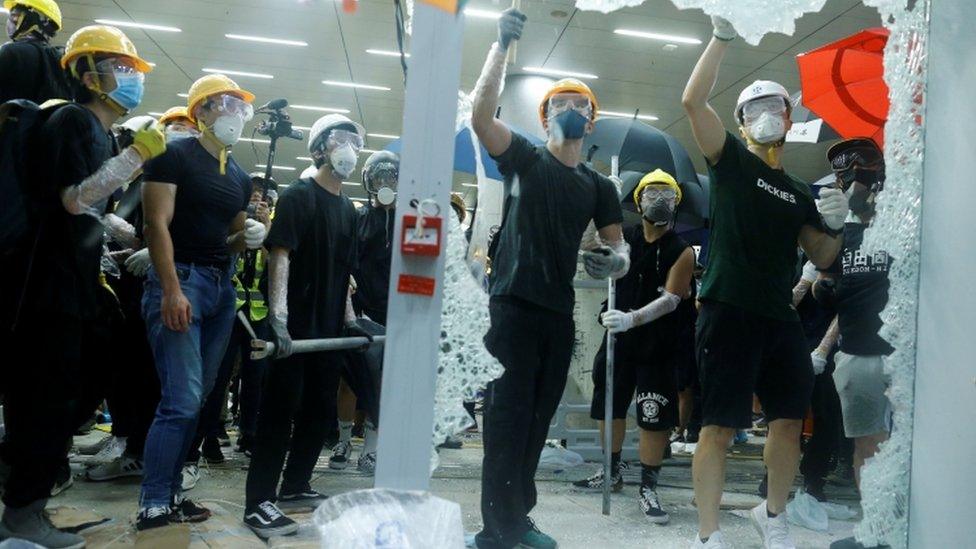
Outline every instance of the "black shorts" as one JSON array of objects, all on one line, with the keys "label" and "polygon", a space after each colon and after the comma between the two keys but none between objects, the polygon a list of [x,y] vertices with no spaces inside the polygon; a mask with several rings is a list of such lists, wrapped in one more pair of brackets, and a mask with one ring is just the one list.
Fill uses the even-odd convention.
[{"label": "black shorts", "polygon": [[703,301],[696,328],[696,338],[699,373],[702,390],[703,424],[735,428],[751,427],[752,395],[756,394],[761,401],[766,418],[771,421],[777,419],[803,419],[809,407],[814,383],[814,377],[806,340],[800,323],[773,319],[749,312],[741,308],[716,301]]},{"label": "black shorts", "polygon": [[[626,419],[627,411],[636,389],[636,414],[638,427],[650,431],[666,431],[676,427],[678,419],[677,385],[675,371],[674,355],[670,351],[666,353],[651,353],[646,360],[635,360],[631,357],[624,359],[618,355],[614,363],[613,419]],[[606,345],[605,341],[594,360],[593,374],[594,392],[591,407],[591,418],[602,421],[605,416]]]}]

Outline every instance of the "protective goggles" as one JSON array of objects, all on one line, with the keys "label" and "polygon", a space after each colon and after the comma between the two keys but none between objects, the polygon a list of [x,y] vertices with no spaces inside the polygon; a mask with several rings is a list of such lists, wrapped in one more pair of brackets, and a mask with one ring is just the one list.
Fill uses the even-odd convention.
[{"label": "protective goggles", "polygon": [[398,179],[398,169],[395,164],[383,162],[373,165],[368,172],[365,181],[368,192],[375,194],[380,188],[387,187],[396,190]]},{"label": "protective goggles", "polygon": [[235,115],[240,117],[246,122],[252,119],[254,113],[252,105],[236,96],[229,94],[223,94],[211,97],[203,104],[203,108],[220,113],[222,115]]},{"label": "protective goggles", "polygon": [[849,147],[830,158],[831,167],[837,179],[845,191],[855,180],[869,187],[876,186],[884,177],[884,168],[882,152],[875,148],[868,146]]},{"label": "protective goggles", "polygon": [[364,145],[363,137],[358,132],[341,129],[333,129],[329,134],[326,144],[326,150],[332,150],[342,146],[348,144],[358,151],[362,149]]},{"label": "protective goggles", "polygon": [[748,102],[743,105],[742,112],[743,119],[748,120],[754,120],[760,117],[764,113],[769,113],[773,115],[782,115],[787,109],[786,104],[783,98],[778,96],[771,96],[756,99]]},{"label": "protective goggles", "polygon": [[589,117],[592,113],[592,104],[588,97],[577,94],[566,94],[564,95],[558,94],[553,96],[549,99],[547,111],[548,116],[554,116],[571,109],[575,110]]},{"label": "protective goggles", "polygon": [[652,203],[660,199],[665,200],[674,200],[677,198],[677,194],[675,190],[669,186],[659,186],[661,187],[648,186],[641,192],[641,202],[648,202]]},{"label": "protective goggles", "polygon": [[95,63],[96,72],[100,74],[143,74],[137,69],[134,60],[124,58],[107,58]]}]

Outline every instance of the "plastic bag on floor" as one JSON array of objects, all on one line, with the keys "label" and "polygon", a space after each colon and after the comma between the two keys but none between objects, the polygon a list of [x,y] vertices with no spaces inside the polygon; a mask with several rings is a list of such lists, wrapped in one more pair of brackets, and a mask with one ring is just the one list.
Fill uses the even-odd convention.
[{"label": "plastic bag on floor", "polygon": [[856,511],[845,505],[827,502],[821,502],[820,504],[824,509],[829,519],[840,520],[849,520],[854,519],[857,515]]},{"label": "plastic bag on floor", "polygon": [[372,489],[351,492],[331,497],[315,510],[314,521],[320,533],[323,548],[362,549],[415,549],[435,547],[440,548],[464,548],[464,536],[459,505],[424,492]]},{"label": "plastic bag on floor", "polygon": [[575,467],[583,464],[584,460],[580,454],[569,450],[559,445],[547,444],[544,448],[540,457],[539,463],[539,467],[560,470]]},{"label": "plastic bag on floor", "polygon": [[820,503],[812,496],[799,489],[794,499],[787,504],[786,508],[788,521],[793,524],[816,531],[825,532],[828,530],[828,516],[826,511]]}]

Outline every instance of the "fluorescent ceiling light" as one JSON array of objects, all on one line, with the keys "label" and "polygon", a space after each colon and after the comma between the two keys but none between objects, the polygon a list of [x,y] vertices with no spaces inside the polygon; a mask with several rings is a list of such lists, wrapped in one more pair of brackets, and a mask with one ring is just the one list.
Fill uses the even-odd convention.
[{"label": "fluorescent ceiling light", "polygon": [[374,153],[379,152],[379,151],[372,149],[368,149],[364,148],[360,150],[360,153]]},{"label": "fluorescent ceiling light", "polygon": [[0,13],[9,14],[9,10],[5,8],[1,7],[0,8]]},{"label": "fluorescent ceiling light", "polygon": [[228,33],[224,37],[231,39],[264,43],[301,47],[307,47],[308,43],[303,41],[272,38]]},{"label": "fluorescent ceiling light", "polygon": [[238,141],[257,143],[270,144],[270,140],[253,138],[249,138],[241,137]]},{"label": "fluorescent ceiling light", "polygon": [[148,62],[147,60],[147,64],[151,67],[155,68],[157,65],[157,64],[153,62]]},{"label": "fluorescent ceiling light", "polygon": [[391,88],[383,86],[364,84],[349,82],[343,82],[337,81],[325,80],[321,82],[326,85],[333,86],[366,89],[384,91],[390,91]]},{"label": "fluorescent ceiling light", "polygon": [[674,35],[623,29],[615,29],[614,32],[616,34],[663,41],[674,43],[688,44],[693,45],[699,45],[703,42],[696,38],[686,37]]},{"label": "fluorescent ceiling light", "polygon": [[587,73],[583,73],[553,69],[549,69],[537,67],[523,67],[523,71],[551,76],[566,77],[570,77],[584,79],[598,79],[597,75]]},{"label": "fluorescent ceiling light", "polygon": [[267,79],[274,79],[273,75],[261,73],[256,73],[223,69],[209,68],[203,68],[202,71],[207,73],[231,75]]},{"label": "fluorescent ceiling light", "polygon": [[159,117],[164,115],[164,113],[160,112],[152,111],[148,111],[147,114],[151,116]]},{"label": "fluorescent ceiling light", "polygon": [[311,131],[311,127],[295,125],[292,125],[292,128],[304,131]]},{"label": "fluorescent ceiling light", "polygon": [[398,139],[401,137],[398,135],[387,134],[377,133],[367,133],[367,137],[368,136],[385,139]]},{"label": "fluorescent ceiling light", "polygon": [[[370,54],[377,55],[385,56],[400,57],[401,55],[399,51],[388,50],[372,49],[366,49],[365,51]],[[409,53],[404,52],[404,57],[408,58],[412,55]]]},{"label": "fluorescent ceiling light", "polygon": [[476,188],[479,186],[477,184],[467,183],[462,183],[461,186],[465,187],[469,187]]},{"label": "fluorescent ceiling light", "polygon": [[[278,169],[288,171],[295,171],[296,169],[295,167],[280,165],[275,165],[272,169]],[[267,168],[267,164],[255,164],[255,168],[265,169]]]},{"label": "fluorescent ceiling light", "polygon": [[296,157],[296,160],[309,162],[313,162],[313,160],[311,157],[299,156],[300,157]]},{"label": "fluorescent ceiling light", "polygon": [[347,114],[351,111],[347,109],[338,108],[326,107],[303,105],[294,104],[290,104],[289,107],[294,109],[314,111],[319,112],[334,113]]},{"label": "fluorescent ceiling light", "polygon": [[360,183],[352,182],[342,182],[342,185],[353,186],[360,186]]},{"label": "fluorescent ceiling light", "polygon": [[475,8],[465,8],[464,11],[465,15],[472,17],[478,18],[491,19],[498,19],[501,17],[501,13],[496,11],[479,9]]},{"label": "fluorescent ceiling light", "polygon": [[165,32],[182,32],[180,28],[168,26],[148,24],[130,21],[124,21],[105,19],[95,19],[95,22],[105,25],[136,28],[147,30],[153,30]]},{"label": "fluorescent ceiling light", "polygon": [[[610,111],[599,109],[597,114],[601,116],[606,116],[626,118],[634,118],[634,114],[624,112]],[[643,120],[656,121],[660,119],[652,115],[648,115],[638,114],[635,118]]]},{"label": "fluorescent ceiling light", "polygon": [[177,96],[183,98],[189,98],[188,93],[177,93]]}]

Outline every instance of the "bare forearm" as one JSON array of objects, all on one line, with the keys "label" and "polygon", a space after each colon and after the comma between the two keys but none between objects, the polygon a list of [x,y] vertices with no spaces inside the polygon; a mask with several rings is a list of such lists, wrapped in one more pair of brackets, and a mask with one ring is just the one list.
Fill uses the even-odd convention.
[{"label": "bare forearm", "polygon": [[793,289],[793,297],[792,301],[794,308],[801,302],[808,292],[812,286],[812,282],[807,280],[801,279]]},{"label": "bare forearm", "polygon": [[842,235],[832,237],[823,232],[810,249],[805,250],[811,262],[819,269],[829,269],[842,249],[843,239]]},{"label": "bare forearm", "polygon": [[166,224],[150,222],[147,226],[148,247],[151,259],[164,293],[172,293],[180,289],[175,267],[173,242]]},{"label": "bare forearm", "polygon": [[682,103],[686,110],[694,110],[703,108],[708,104],[708,100],[717,80],[720,65],[728,48],[729,43],[713,37],[695,66],[682,96]]},{"label": "bare forearm", "polygon": [[836,343],[839,337],[839,324],[838,317],[835,316],[828,329],[817,348],[817,351],[823,356],[827,356]]}]

